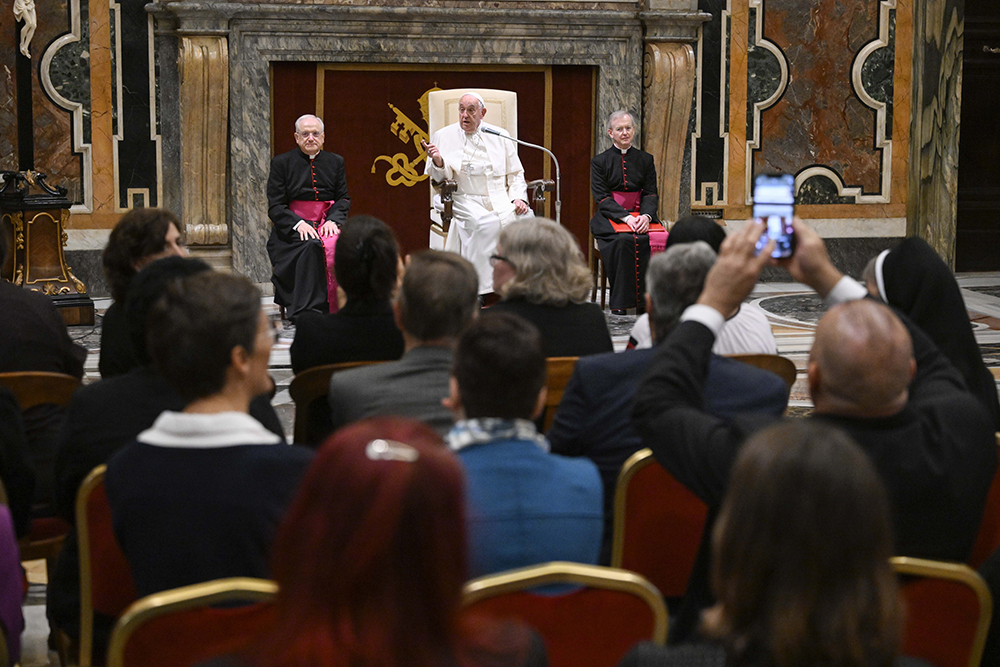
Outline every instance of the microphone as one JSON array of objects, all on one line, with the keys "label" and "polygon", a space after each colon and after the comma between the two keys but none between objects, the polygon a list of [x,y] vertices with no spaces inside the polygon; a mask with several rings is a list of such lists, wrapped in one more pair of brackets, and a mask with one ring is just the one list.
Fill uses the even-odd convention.
[{"label": "microphone", "polygon": [[541,150],[545,152],[551,158],[554,163],[556,171],[556,187],[555,210],[555,221],[560,224],[561,202],[561,182],[560,169],[558,161],[554,154],[548,149],[543,146],[520,140],[502,133],[497,129],[483,125],[480,129],[483,133],[494,135],[514,142],[518,144]]}]

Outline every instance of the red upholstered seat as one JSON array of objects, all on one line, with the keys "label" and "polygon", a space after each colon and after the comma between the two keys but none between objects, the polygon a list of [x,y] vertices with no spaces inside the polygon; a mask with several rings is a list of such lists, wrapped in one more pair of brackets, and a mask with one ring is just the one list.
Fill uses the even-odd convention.
[{"label": "red upholstered seat", "polygon": [[980,661],[992,612],[992,600],[985,583],[978,574],[965,565],[910,558],[892,558],[893,569],[901,575],[901,588],[906,607],[906,622],[902,654],[922,658],[936,667],[977,667]]},{"label": "red upholstered seat", "polygon": [[[273,623],[275,609],[273,601],[278,586],[270,581],[246,578],[231,578],[187,586],[149,596],[136,602],[123,614],[114,631],[108,654],[108,667],[188,667],[217,656],[236,653]],[[239,606],[211,606],[216,605],[231,605],[237,602],[250,603]]]},{"label": "red upholstered seat", "polygon": [[114,535],[110,508],[104,486],[105,465],[100,465],[85,478],[78,492],[76,506],[80,570],[81,624],[79,659],[79,667],[88,667],[92,664],[104,664],[103,656],[92,656],[94,613],[99,613],[115,618],[119,617],[136,598],[136,592],[129,565]]},{"label": "red upholstered seat", "polygon": [[653,583],[666,598],[683,597],[697,555],[707,514],[706,505],[654,460],[650,449],[642,449],[623,464],[616,488],[611,566],[639,573]]},{"label": "red upholstered seat", "polygon": [[[637,641],[650,640],[663,644],[666,638],[667,622],[666,610],[659,592],[647,581],[636,574],[608,568],[562,562],[554,562],[478,578],[468,583],[465,589],[466,606],[471,612],[501,618],[517,618],[536,629],[545,642],[550,667],[614,667]],[[545,595],[529,590],[553,584],[570,584],[576,587],[560,594]]]},{"label": "red upholstered seat", "polygon": [[[987,497],[982,520],[969,562],[971,567],[978,569],[989,556],[1000,547],[1000,467],[998,467],[990,487]],[[996,433],[998,447],[1000,447],[1000,433]]]}]

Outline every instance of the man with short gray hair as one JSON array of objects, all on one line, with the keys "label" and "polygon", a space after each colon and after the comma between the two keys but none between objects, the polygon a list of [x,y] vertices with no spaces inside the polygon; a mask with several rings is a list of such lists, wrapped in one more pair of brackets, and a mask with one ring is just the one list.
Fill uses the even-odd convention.
[{"label": "man with short gray hair", "polygon": [[[581,357],[576,365],[548,435],[553,452],[567,455],[586,456],[598,465],[604,485],[605,511],[605,537],[600,562],[609,563],[610,554],[611,520],[617,475],[626,459],[644,446],[630,421],[631,406],[639,385],[658,347]],[[703,288],[705,277],[715,261],[716,254],[706,242],[679,244],[653,257],[647,270],[647,300],[655,342],[663,341],[673,328],[684,310],[696,301]],[[787,404],[788,388],[775,374],[713,354],[709,361],[709,373],[702,400],[711,413],[724,416],[757,412],[776,416],[782,414]]]}]

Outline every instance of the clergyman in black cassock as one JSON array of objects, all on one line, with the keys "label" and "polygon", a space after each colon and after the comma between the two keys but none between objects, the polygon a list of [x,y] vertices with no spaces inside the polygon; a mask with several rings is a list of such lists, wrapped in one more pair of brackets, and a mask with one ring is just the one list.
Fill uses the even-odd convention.
[{"label": "clergyman in black cassock", "polygon": [[615,200],[612,192],[641,192],[639,213],[650,216],[653,222],[657,222],[658,196],[656,173],[652,155],[630,145],[625,152],[615,145],[594,157],[591,162],[591,186],[597,209],[590,223],[591,231],[597,241],[611,286],[610,307],[616,310],[641,306],[645,289],[645,274],[650,256],[649,235],[615,231],[609,220],[621,221],[631,213]]},{"label": "clergyman in black cassock", "polygon": [[267,245],[268,254],[273,267],[272,281],[275,292],[275,302],[285,307],[290,317],[294,319],[298,313],[310,310],[328,313],[326,263],[323,242],[317,238],[302,239],[294,227],[302,218],[290,210],[289,203],[293,201],[335,201],[326,214],[325,219],[340,225],[346,220],[350,205],[347,187],[344,159],[340,155],[320,150],[313,158],[296,148],[272,158],[267,187],[269,214],[273,227]]}]

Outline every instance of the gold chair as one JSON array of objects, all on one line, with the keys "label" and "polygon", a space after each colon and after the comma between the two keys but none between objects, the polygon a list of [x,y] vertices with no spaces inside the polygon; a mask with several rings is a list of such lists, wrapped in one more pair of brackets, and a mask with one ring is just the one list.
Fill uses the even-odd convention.
[{"label": "gold chair", "polygon": [[102,464],[89,473],[80,486],[76,501],[76,514],[80,571],[80,613],[79,667],[89,667],[93,664],[103,664],[103,660],[93,661],[93,636],[95,612],[115,618],[119,617],[137,597],[129,565],[114,535],[110,508],[104,485],[106,466]]},{"label": "gold chair", "polygon": [[[0,373],[0,385],[8,388],[14,393],[22,412],[42,404],[51,404],[63,407],[68,405],[75,390],[80,384],[79,380],[69,375],[60,373],[35,371],[29,372],[20,372]],[[55,563],[69,529],[69,525],[59,517],[32,519],[28,535],[19,540],[22,561],[45,560],[47,573],[50,581],[54,574]]]},{"label": "gold chair", "polygon": [[[328,395],[330,379],[334,372],[371,364],[385,363],[382,361],[359,361],[324,365],[308,369],[294,376],[289,386],[289,393],[295,405],[294,440],[296,444],[318,445],[320,440],[329,433],[329,413],[323,410]],[[326,425],[324,430],[322,414],[326,415]],[[323,405],[318,404],[321,400]]]},{"label": "gold chair", "polygon": [[901,592],[906,605],[906,623],[901,654],[924,659],[936,667],[979,667],[992,614],[992,599],[986,584],[978,574],[966,565],[904,557],[893,557],[890,564],[901,577]]},{"label": "gold chair", "polygon": [[[237,652],[273,622],[274,610],[273,601],[279,588],[273,581],[236,577],[191,585],[147,596],[133,603],[120,617],[113,632],[108,653],[108,667],[188,667],[211,658]],[[231,605],[240,602],[250,603],[240,606]]]},{"label": "gold chair", "polygon": [[796,380],[797,372],[794,362],[787,358],[776,354],[736,354],[732,355],[727,355],[729,358],[749,364],[776,374],[786,383],[790,390]]},{"label": "gold chair", "polygon": [[[988,557],[1000,547],[1000,467],[997,468],[987,496],[982,519],[968,564],[974,568],[978,568]],[[998,447],[1000,449],[1000,432],[995,434]]]},{"label": "gold chair", "polygon": [[[550,667],[613,667],[637,641],[650,640],[663,645],[667,636],[668,616],[661,595],[651,583],[637,574],[612,568],[557,561],[481,577],[468,582],[464,589],[464,604],[468,610],[500,618],[518,618],[538,631],[545,642]],[[540,586],[568,585],[572,588],[563,592],[536,591]]]},{"label": "gold chair", "polygon": [[80,384],[79,380],[67,374],[48,372],[35,371],[31,372],[18,372],[0,373],[0,385],[8,388],[15,394],[22,411],[43,404],[68,405],[74,391]]},{"label": "gold chair", "polygon": [[579,357],[552,357],[546,359],[547,381],[546,379],[547,393],[543,415],[543,432],[548,431],[553,424],[555,413],[562,399],[567,385]]},{"label": "gold chair", "polygon": [[[428,95],[428,134],[431,138],[440,129],[458,121],[458,106],[460,98],[466,93],[474,92],[482,96],[486,104],[487,122],[503,128],[514,138],[518,138],[517,123],[517,92],[478,88],[463,88],[431,91]],[[431,208],[430,248],[444,250],[452,219],[452,196],[457,189],[457,182],[452,179],[439,182],[431,182],[430,193]],[[537,179],[526,182],[528,193],[528,202],[537,216],[544,216],[545,192],[553,192],[555,184],[553,180]],[[434,193],[439,190],[439,197]]]},{"label": "gold chair", "polygon": [[624,462],[615,489],[611,566],[636,572],[650,580],[666,598],[678,598],[683,596],[700,547],[707,514],[707,506],[655,460],[650,449],[646,448],[635,453]]}]

